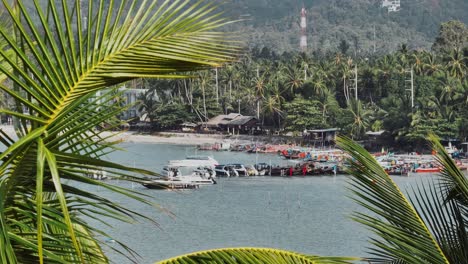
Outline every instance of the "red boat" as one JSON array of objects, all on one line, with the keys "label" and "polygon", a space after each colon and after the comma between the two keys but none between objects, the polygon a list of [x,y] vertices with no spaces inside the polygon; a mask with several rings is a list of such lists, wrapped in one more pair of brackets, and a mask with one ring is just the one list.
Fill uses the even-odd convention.
[{"label": "red boat", "polygon": [[418,173],[437,173],[441,171],[441,168],[439,167],[429,167],[427,168],[419,168],[415,169],[415,172]]}]

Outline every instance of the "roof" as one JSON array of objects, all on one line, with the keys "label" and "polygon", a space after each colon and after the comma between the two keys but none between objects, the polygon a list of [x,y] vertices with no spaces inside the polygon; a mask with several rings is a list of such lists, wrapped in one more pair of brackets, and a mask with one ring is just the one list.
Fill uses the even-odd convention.
[{"label": "roof", "polygon": [[236,118],[227,123],[227,125],[231,126],[235,126],[244,125],[251,121],[252,120],[256,120],[256,118],[252,116],[240,116]]},{"label": "roof", "polygon": [[307,132],[316,133],[330,132],[334,132],[340,130],[337,128],[330,128],[328,129],[319,129],[307,130]]},{"label": "roof", "polygon": [[212,118],[206,122],[206,125],[210,126],[229,125],[243,125],[247,123],[253,119],[255,119],[255,117],[251,116],[244,116],[238,113],[231,113],[227,115],[219,115],[217,116]]},{"label": "roof", "polygon": [[219,115],[212,118],[205,123],[208,125],[216,125],[225,124],[230,121],[241,115],[241,114],[236,113],[232,113],[228,115]]},{"label": "roof", "polygon": [[381,130],[379,131],[374,131],[376,132],[372,131],[369,131],[365,133],[366,135],[375,136],[379,136],[386,132],[385,130]]}]

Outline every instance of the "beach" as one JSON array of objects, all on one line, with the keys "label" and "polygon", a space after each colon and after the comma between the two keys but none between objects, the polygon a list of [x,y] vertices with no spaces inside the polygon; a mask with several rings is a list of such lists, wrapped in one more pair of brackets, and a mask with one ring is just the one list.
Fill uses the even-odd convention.
[{"label": "beach", "polygon": [[109,136],[113,134],[112,140],[119,140],[124,142],[137,143],[155,143],[168,144],[187,145],[191,145],[212,144],[221,142],[232,143],[250,143],[253,141],[244,139],[239,139],[235,137],[231,137],[226,135],[214,134],[206,134],[184,133],[179,133],[163,132],[155,134],[143,134],[135,132],[129,131],[123,132],[103,132],[103,136]]},{"label": "beach", "polygon": [[[109,141],[119,141],[133,143],[152,143],[186,145],[191,145],[212,144],[221,142],[232,143],[251,143],[253,140],[249,138],[217,134],[206,134],[184,133],[166,132],[162,132],[155,134],[144,134],[133,131],[112,132],[108,131],[104,131],[101,135],[106,138],[109,137]],[[12,138],[17,138],[12,125],[1,125],[0,129]]]}]

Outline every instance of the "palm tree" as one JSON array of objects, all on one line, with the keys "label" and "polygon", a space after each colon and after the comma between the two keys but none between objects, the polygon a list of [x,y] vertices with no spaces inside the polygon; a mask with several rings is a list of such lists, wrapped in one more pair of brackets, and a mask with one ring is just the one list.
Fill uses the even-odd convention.
[{"label": "palm tree", "polygon": [[465,59],[462,52],[457,50],[453,50],[447,59],[446,67],[448,71],[452,77],[455,77],[461,80],[465,75],[466,77],[467,69],[467,68],[464,63],[464,59]]},{"label": "palm tree", "polygon": [[[104,263],[108,261],[95,235],[107,235],[87,224],[81,217],[85,215],[101,221],[103,216],[125,221],[144,216],[96,194],[77,188],[72,182],[99,186],[132,198],[146,202],[138,193],[91,179],[86,176],[90,170],[107,171],[107,176],[132,181],[142,180],[133,173],[151,175],[155,173],[101,160],[102,156],[113,150],[113,144],[95,128],[112,128],[119,125],[119,121],[113,118],[123,109],[117,105],[113,105],[111,94],[104,91],[100,97],[93,94],[107,87],[140,77],[157,77],[180,78],[173,73],[218,66],[231,59],[238,49],[226,43],[227,34],[213,31],[226,23],[213,10],[213,5],[197,3],[191,6],[188,1],[145,1],[140,4],[125,0],[105,6],[106,1],[89,0],[87,4],[88,13],[84,14],[80,1],[68,2],[34,0],[31,5],[25,6],[26,1],[17,1],[17,10],[4,0],[4,5],[17,35],[12,39],[9,31],[0,27],[0,38],[8,44],[0,49],[0,58],[8,63],[0,66],[0,72],[6,75],[15,89],[0,84],[0,89],[15,99],[19,108],[15,110],[1,110],[19,119],[18,139],[13,139],[1,132],[0,140],[6,149],[0,153],[1,164],[0,169],[0,263]],[[38,19],[38,23],[32,23],[33,17]],[[11,60],[11,52],[16,60]]]},{"label": "palm tree", "polygon": [[350,155],[350,167],[349,172],[353,176],[351,182],[355,201],[366,209],[366,213],[356,212],[353,219],[366,226],[375,233],[375,237],[371,240],[373,258],[369,259],[369,263],[432,263],[436,264],[449,263],[465,263],[468,258],[468,241],[467,232],[468,217],[466,213],[468,209],[468,180],[458,168],[434,135],[429,135],[429,140],[433,149],[437,152],[436,159],[443,168],[441,173],[409,190],[409,194],[406,198],[402,191],[369,153],[359,145],[346,138],[338,138],[338,145]]},{"label": "palm tree", "polygon": [[353,122],[351,126],[351,133],[352,137],[356,139],[360,139],[370,125],[369,118],[371,112],[364,108],[364,107],[361,101],[352,99],[349,103],[347,109],[352,115],[353,119]]},{"label": "palm tree", "polygon": [[425,74],[430,76],[435,74],[442,70],[442,66],[438,61],[438,60],[437,56],[432,53],[428,53],[425,57],[425,62],[423,66]]},{"label": "palm tree", "polygon": [[137,99],[138,99],[138,103],[139,105],[138,110],[141,114],[141,116],[146,116],[151,124],[153,123],[154,119],[154,113],[158,107],[158,103],[155,97],[155,93],[156,93],[155,89],[149,89],[148,91],[139,95]]}]

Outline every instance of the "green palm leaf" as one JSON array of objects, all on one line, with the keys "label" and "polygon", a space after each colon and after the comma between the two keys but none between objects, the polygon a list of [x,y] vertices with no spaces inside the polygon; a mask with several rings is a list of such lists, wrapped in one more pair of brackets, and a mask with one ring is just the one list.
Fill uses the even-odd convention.
[{"label": "green palm leaf", "polygon": [[[145,195],[110,184],[89,179],[86,174],[94,170],[106,171],[109,177],[139,182],[142,175],[155,175],[154,173],[101,160],[104,155],[116,149],[114,142],[94,129],[119,127],[120,121],[115,118],[123,109],[112,101],[113,90],[95,96],[96,91],[139,77],[181,78],[184,72],[216,66],[233,59],[238,50],[236,43],[227,34],[214,31],[228,22],[218,16],[215,6],[200,1],[195,3],[186,0],[164,1],[102,1],[89,0],[82,6],[82,1],[32,1],[33,8],[26,6],[26,1],[16,1],[18,6],[12,7],[7,0],[2,1],[16,35],[4,27],[0,27],[0,71],[13,83],[14,89],[0,84],[0,89],[17,101],[15,110],[0,110],[18,119],[19,139],[14,139],[2,132],[0,138],[6,149],[0,155],[0,225],[0,262],[5,263],[101,263],[109,261],[100,248],[96,235],[108,236],[82,220],[83,216],[95,219],[109,217],[124,221],[132,221],[139,217],[151,221],[139,213],[123,207],[98,195],[76,187],[76,183],[99,186],[146,203]],[[124,246],[128,253],[134,255],[133,251]]]},{"label": "green palm leaf", "polygon": [[174,264],[197,263],[219,263],[240,264],[255,263],[290,264],[296,263],[321,264],[343,264],[358,260],[358,258],[340,257],[325,257],[311,256],[283,250],[264,248],[227,248],[223,249],[217,249],[197,252],[186,255],[180,256],[170,259],[157,262],[157,264]]},{"label": "green palm leaf", "polygon": [[353,219],[367,226],[378,236],[371,241],[375,247],[371,251],[376,257],[376,262],[382,261],[392,263],[449,263],[436,238],[431,232],[429,226],[424,222],[422,217],[389,176],[372,156],[361,146],[349,139],[342,137],[338,139],[338,145],[351,156],[349,173],[353,176],[351,185],[355,201],[371,213],[355,213]]}]

